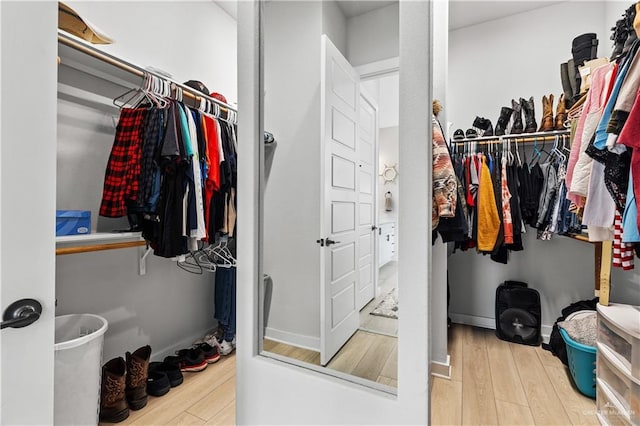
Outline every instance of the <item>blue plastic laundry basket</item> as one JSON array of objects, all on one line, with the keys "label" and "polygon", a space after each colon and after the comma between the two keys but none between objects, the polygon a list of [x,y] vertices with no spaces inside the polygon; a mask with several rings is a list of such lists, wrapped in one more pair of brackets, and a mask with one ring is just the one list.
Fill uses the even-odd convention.
[{"label": "blue plastic laundry basket", "polygon": [[579,391],[583,394],[592,398],[596,398],[596,348],[572,340],[564,329],[560,328],[561,335],[566,344],[568,362],[571,375]]}]

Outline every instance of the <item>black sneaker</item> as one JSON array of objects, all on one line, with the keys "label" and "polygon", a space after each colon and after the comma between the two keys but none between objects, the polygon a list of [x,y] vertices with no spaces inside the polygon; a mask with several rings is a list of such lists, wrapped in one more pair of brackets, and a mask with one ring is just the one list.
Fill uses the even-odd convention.
[{"label": "black sneaker", "polygon": [[218,351],[217,347],[209,345],[208,343],[201,343],[196,345],[196,349],[197,348],[203,351],[205,361],[209,364],[215,363],[220,359],[220,355]]},{"label": "black sneaker", "polygon": [[184,349],[177,351],[177,356],[167,356],[164,361],[170,363],[172,363],[178,366],[182,372],[198,372],[204,370],[208,365],[204,358],[204,354],[202,350],[190,348],[192,349]]},{"label": "black sneaker", "polygon": [[159,397],[165,395],[171,389],[171,385],[169,380],[166,374],[161,372],[157,371],[149,371],[147,379],[146,390],[148,395]]},{"label": "black sneaker", "polygon": [[154,372],[164,373],[167,377],[169,381],[171,387],[176,387],[183,383],[183,376],[181,371],[179,367],[175,364],[164,362],[151,362],[149,365],[149,373]]}]

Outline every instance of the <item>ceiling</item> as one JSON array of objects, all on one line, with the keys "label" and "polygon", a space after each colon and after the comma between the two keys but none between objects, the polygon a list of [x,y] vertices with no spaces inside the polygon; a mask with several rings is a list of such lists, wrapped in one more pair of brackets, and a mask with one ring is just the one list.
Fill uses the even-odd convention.
[{"label": "ceiling", "polygon": [[369,1],[347,0],[337,0],[336,2],[343,13],[347,19],[353,17],[361,15],[372,11],[392,4],[397,3],[397,1],[385,1],[379,0]]},{"label": "ceiling", "polygon": [[451,0],[449,4],[449,29],[453,30],[497,19],[559,3],[563,1],[507,1]]},{"label": "ceiling", "polygon": [[[501,18],[555,4],[563,2],[550,0],[534,1],[509,1],[459,0],[449,0],[449,29],[453,30]],[[375,0],[371,1],[349,0],[337,0],[336,2],[343,13],[348,18],[361,15],[398,2],[397,1]],[[236,20],[237,18],[237,0],[212,0]]]}]

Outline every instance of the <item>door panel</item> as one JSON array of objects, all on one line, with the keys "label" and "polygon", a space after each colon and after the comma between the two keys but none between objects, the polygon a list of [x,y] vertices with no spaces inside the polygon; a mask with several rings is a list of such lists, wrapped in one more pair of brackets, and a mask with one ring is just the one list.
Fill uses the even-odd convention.
[{"label": "door panel", "polygon": [[[351,66],[336,48],[335,50],[330,53],[339,55],[339,57],[335,57],[331,59],[331,76],[329,81],[333,94],[345,102],[347,106],[356,111],[356,101],[358,93],[358,78],[354,78],[355,72]],[[331,45],[334,49],[335,45]]]},{"label": "door panel", "polygon": [[353,150],[356,150],[356,143],[355,139],[356,129],[356,123],[350,118],[337,109],[332,109],[332,136],[333,140],[339,142]]},{"label": "door panel", "polygon": [[0,330],[0,425],[54,424],[54,326],[55,304],[55,233],[57,78],[56,60],[57,46],[57,2],[3,2],[0,6],[0,38],[2,42],[2,65],[0,85],[1,120],[0,136],[2,147],[0,154],[0,248],[0,315],[11,303],[24,298],[36,299],[43,306],[42,314],[36,322],[24,328],[7,328]]},{"label": "door panel", "polygon": [[356,205],[352,202],[334,202],[332,208],[332,233],[336,234],[347,231],[355,231],[355,217]]},{"label": "door panel", "polygon": [[355,171],[356,166],[354,161],[345,159],[334,155],[332,158],[332,172],[331,174],[333,187],[339,187],[352,190],[355,190],[356,186]]},{"label": "door panel", "polygon": [[[358,169],[358,189],[359,225],[358,231],[360,245],[359,249],[360,255],[359,261],[360,279],[366,281],[360,283],[358,288],[357,303],[359,311],[375,297],[375,285],[374,281],[376,264],[375,256],[365,254],[373,254],[375,250],[375,245],[373,236],[375,221],[373,208],[375,204],[375,187],[376,171],[373,165],[377,163],[375,147],[377,139],[377,105],[362,93],[359,100],[360,106],[359,120],[358,155],[359,160]],[[366,270],[366,274],[362,272]]]},{"label": "door panel", "polygon": [[360,173],[356,173],[360,162],[357,151],[359,106],[359,78],[351,66],[326,36],[322,36],[322,61],[323,65],[321,83],[322,121],[322,141],[324,153],[321,159],[324,178],[322,198],[323,212],[321,224],[322,237],[336,242],[321,248],[320,260],[323,265],[323,277],[321,282],[321,364],[326,365],[340,348],[358,328],[359,318],[356,302],[359,286],[359,214],[358,180]]}]

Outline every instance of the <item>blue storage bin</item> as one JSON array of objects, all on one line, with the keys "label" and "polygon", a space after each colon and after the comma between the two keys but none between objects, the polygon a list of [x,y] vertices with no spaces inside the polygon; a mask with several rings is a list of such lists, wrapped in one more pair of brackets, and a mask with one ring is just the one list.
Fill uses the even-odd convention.
[{"label": "blue storage bin", "polygon": [[569,368],[574,382],[581,393],[591,398],[596,398],[596,348],[582,344],[573,340],[564,329],[559,328],[562,337],[566,345]]},{"label": "blue storage bin", "polygon": [[88,234],[91,232],[91,211],[71,210],[56,210],[56,236]]}]

